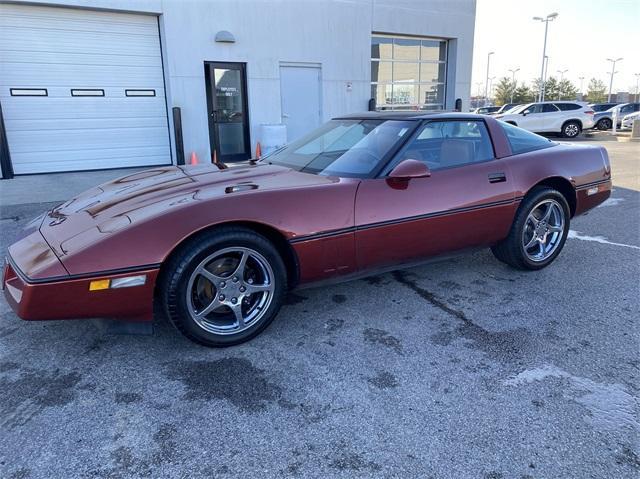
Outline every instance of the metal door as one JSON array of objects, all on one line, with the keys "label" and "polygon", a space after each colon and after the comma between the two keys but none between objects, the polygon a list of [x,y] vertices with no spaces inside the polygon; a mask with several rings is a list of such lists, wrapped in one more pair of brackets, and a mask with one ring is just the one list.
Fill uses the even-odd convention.
[{"label": "metal door", "polygon": [[281,64],[280,69],[282,122],[287,128],[287,142],[294,141],[320,125],[322,121],[321,102],[321,69],[319,65],[289,65]]}]

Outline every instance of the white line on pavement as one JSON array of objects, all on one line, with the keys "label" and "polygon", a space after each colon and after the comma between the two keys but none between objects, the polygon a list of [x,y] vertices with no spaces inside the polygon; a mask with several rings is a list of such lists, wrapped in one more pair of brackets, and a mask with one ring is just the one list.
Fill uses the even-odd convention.
[{"label": "white line on pavement", "polygon": [[613,198],[611,197],[596,207],[599,207],[597,208],[611,206],[615,206],[625,201],[625,199],[623,198]]},{"label": "white line on pavement", "polygon": [[568,238],[572,239],[576,239],[586,241],[590,241],[599,243],[625,247],[640,250],[640,246],[630,245],[620,243],[612,242],[601,236],[589,236],[580,234],[578,231],[570,230],[568,234]]}]

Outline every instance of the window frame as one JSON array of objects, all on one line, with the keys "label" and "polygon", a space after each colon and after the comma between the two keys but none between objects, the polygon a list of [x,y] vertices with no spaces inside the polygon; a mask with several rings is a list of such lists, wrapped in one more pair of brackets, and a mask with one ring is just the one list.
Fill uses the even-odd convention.
[{"label": "window frame", "polygon": [[[418,103],[400,104],[396,103],[386,104],[376,104],[376,111],[402,111],[408,108],[416,108],[420,111],[440,111],[446,109],[447,97],[447,87],[450,44],[447,38],[420,36],[413,36],[376,32],[372,32],[370,42],[372,46],[374,38],[383,38],[391,40],[392,49],[391,58],[374,58],[371,53],[369,61],[371,73],[374,62],[379,64],[385,62],[391,63],[391,79],[387,81],[379,81],[378,77],[375,82],[372,75],[370,79],[370,86],[372,90],[376,86],[376,95],[372,97],[377,99],[377,88],[391,87],[392,100],[394,96],[394,86],[409,86],[418,90]],[[395,40],[415,40],[419,42],[419,55],[417,60],[398,59],[394,58]],[[418,80],[413,82],[394,81],[394,64],[416,64],[418,71]],[[423,41],[434,41],[444,45],[444,60],[427,60],[422,58]],[[443,81],[424,81],[420,78],[422,65],[437,65],[439,70],[443,65]],[[422,89],[436,86],[436,96],[441,85],[442,89],[442,101],[434,103],[420,103],[420,94]],[[420,107],[437,107],[433,110],[424,109]]]},{"label": "window frame", "polygon": [[453,122],[475,122],[483,124],[487,133],[493,156],[492,158],[485,160],[433,169],[429,168],[431,172],[442,171],[474,165],[486,163],[497,160],[495,144],[491,131],[484,119],[474,118],[453,118],[451,119],[426,119],[416,122],[418,125],[404,142],[397,149],[389,160],[380,170],[375,176],[375,178],[387,178],[391,171],[401,162],[400,155],[404,148],[416,139],[424,129],[423,127],[430,123]]}]

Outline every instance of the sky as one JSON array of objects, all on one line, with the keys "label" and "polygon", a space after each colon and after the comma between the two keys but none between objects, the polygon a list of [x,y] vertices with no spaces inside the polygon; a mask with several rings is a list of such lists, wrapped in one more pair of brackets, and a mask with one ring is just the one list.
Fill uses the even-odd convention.
[{"label": "sky", "polygon": [[530,85],[532,79],[540,77],[544,36],[544,23],[532,20],[534,16],[545,17],[554,11],[560,15],[548,25],[547,53],[549,57],[548,76],[559,77],[558,70],[568,70],[563,76],[580,89],[579,77],[584,76],[584,90],[586,91],[589,79],[594,77],[609,85],[611,65],[606,59],[624,57],[616,66],[612,92],[621,91],[635,92],[636,78],[633,73],[640,73],[640,0],[477,0],[472,83],[472,96],[484,91],[488,51],[496,52],[491,56],[489,77],[495,76],[494,84],[503,76],[511,77],[510,69],[521,68],[516,74],[516,80],[525,81]]}]

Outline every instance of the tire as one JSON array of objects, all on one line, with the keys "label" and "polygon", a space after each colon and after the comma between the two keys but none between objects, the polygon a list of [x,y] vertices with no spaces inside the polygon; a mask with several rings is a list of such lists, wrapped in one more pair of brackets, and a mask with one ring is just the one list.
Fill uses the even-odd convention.
[{"label": "tire", "polygon": [[[517,269],[526,270],[539,270],[551,264],[561,252],[568,234],[570,223],[570,210],[566,198],[557,190],[546,187],[535,187],[524,198],[517,212],[508,236],[502,241],[491,248],[494,255],[497,259]],[[545,232],[544,237],[548,244],[543,247],[548,249],[542,254],[541,241],[535,241],[538,232]],[[540,221],[548,210],[544,209],[548,205],[553,205],[551,214],[546,223]],[[542,224],[536,231],[531,215]],[[537,248],[539,255],[533,254]],[[528,249],[527,244],[532,244]]]},{"label": "tire", "polygon": [[575,138],[582,132],[582,126],[578,121],[572,120],[563,124],[561,131],[562,136],[566,138]]},{"label": "tire", "polygon": [[596,125],[597,130],[608,130],[612,128],[612,120],[608,118],[601,118]]},{"label": "tire", "polygon": [[284,300],[287,282],[285,265],[275,246],[263,236],[249,229],[238,227],[223,227],[199,236],[190,241],[171,257],[163,270],[158,293],[167,316],[175,327],[184,335],[193,341],[209,347],[226,347],[246,342],[259,334],[274,320]]}]

